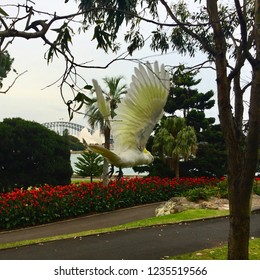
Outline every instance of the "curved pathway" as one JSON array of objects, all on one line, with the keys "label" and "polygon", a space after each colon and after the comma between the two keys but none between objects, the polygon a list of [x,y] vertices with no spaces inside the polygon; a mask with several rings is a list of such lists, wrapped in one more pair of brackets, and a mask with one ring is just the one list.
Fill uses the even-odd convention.
[{"label": "curved pathway", "polygon": [[[212,219],[180,224],[159,226],[108,233],[103,234],[56,241],[10,249],[0,250],[0,259],[16,259],[30,260],[35,259],[64,260],[68,259],[81,260],[112,260],[129,259],[138,260],[161,259],[167,256],[171,256],[191,252],[202,249],[217,246],[227,241],[229,223],[227,218]],[[260,237],[260,213],[252,214],[251,225],[251,236]]]}]

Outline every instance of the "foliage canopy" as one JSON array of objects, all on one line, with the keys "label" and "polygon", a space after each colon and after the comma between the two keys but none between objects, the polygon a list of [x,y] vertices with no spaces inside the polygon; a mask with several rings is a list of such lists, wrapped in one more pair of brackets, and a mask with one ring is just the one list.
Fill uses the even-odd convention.
[{"label": "foliage canopy", "polygon": [[5,119],[0,124],[0,191],[6,191],[15,187],[19,188],[24,187],[28,187],[34,185],[40,185],[49,184],[53,185],[66,184],[70,183],[72,173],[72,169],[70,163],[70,151],[66,140],[54,132],[35,122],[28,121],[18,118],[11,119]]}]

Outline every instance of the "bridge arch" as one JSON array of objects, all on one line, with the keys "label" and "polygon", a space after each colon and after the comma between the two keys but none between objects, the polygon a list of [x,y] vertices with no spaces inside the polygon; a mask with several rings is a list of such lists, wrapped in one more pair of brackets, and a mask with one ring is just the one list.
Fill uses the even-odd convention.
[{"label": "bridge arch", "polygon": [[81,125],[69,122],[59,121],[56,121],[52,122],[47,122],[42,124],[42,125],[51,130],[55,131],[58,135],[63,135],[65,130],[67,130],[69,135],[71,135],[77,137],[82,143],[93,144],[100,144],[100,145],[104,143],[104,136],[100,134],[99,130],[93,131],[92,130]]},{"label": "bridge arch", "polygon": [[[51,130],[55,131],[58,134],[62,136],[67,129],[69,135],[74,135],[72,136],[78,137],[80,132],[85,128],[83,125],[81,125],[74,123],[62,121],[55,121],[53,122],[47,122],[42,124],[42,125]],[[88,129],[89,132],[92,132],[90,131],[92,130]]]}]

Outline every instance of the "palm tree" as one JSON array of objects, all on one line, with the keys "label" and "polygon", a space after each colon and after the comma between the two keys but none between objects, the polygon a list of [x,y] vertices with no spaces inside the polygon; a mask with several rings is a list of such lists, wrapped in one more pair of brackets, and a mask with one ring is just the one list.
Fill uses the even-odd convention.
[{"label": "palm tree", "polygon": [[106,77],[103,79],[105,82],[108,88],[108,92],[104,91],[104,94],[106,99],[109,103],[110,105],[111,115],[112,119],[115,115],[114,111],[117,107],[117,105],[120,101],[123,94],[126,94],[127,90],[127,84],[119,85],[122,79],[124,79],[124,77],[123,76],[119,76],[117,77]]},{"label": "palm tree", "polygon": [[162,120],[161,128],[158,131],[155,136],[154,141],[152,148],[153,152],[156,152],[160,158],[161,158],[170,165],[171,169],[175,171],[176,176],[178,179],[180,175],[179,168],[179,161],[182,159],[186,161],[193,155],[195,155],[197,150],[197,140],[195,131],[193,127],[187,126],[184,118],[174,117],[169,117]]},{"label": "palm tree", "polygon": [[[117,105],[120,101],[122,95],[126,93],[127,88],[126,84],[120,85],[120,83],[124,76],[119,76],[117,77],[106,77],[103,79],[107,87],[107,90],[102,90],[106,101],[109,105],[111,118],[115,116],[114,110],[116,109]],[[91,128],[94,129],[98,126],[102,134],[104,134],[105,142],[104,144],[105,148],[110,149],[110,137],[111,139],[110,131],[110,127],[109,123],[105,122],[105,121],[102,115],[99,111],[97,104],[97,99],[95,98],[86,105],[86,117],[88,117],[88,122]],[[106,185],[108,184],[108,163],[106,159],[104,159],[103,170],[103,184]]]}]

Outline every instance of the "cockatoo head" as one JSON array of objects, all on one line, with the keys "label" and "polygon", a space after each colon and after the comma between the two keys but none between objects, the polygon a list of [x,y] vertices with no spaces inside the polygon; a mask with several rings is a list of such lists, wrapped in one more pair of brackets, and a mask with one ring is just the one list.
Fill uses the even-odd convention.
[{"label": "cockatoo head", "polygon": [[150,152],[145,148],[144,148],[143,152],[145,164],[149,164],[153,162],[154,158]]}]

